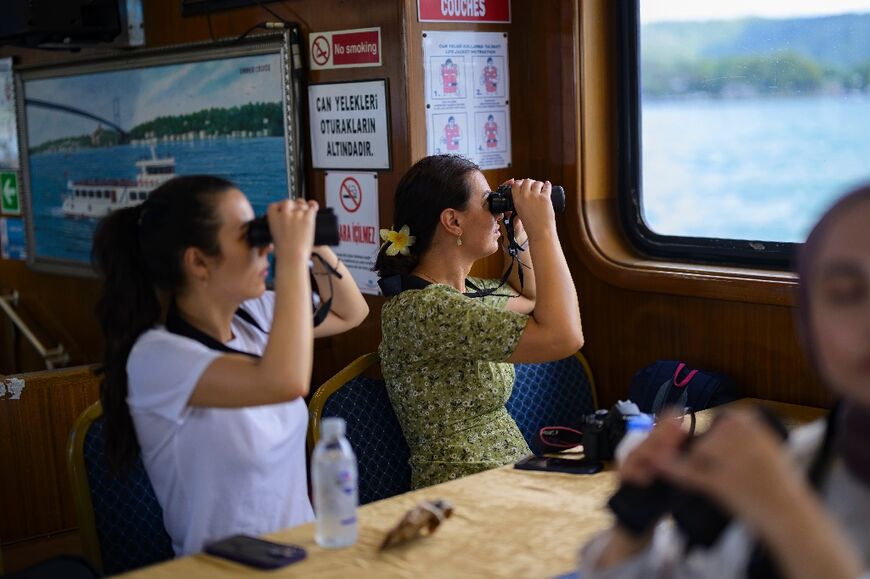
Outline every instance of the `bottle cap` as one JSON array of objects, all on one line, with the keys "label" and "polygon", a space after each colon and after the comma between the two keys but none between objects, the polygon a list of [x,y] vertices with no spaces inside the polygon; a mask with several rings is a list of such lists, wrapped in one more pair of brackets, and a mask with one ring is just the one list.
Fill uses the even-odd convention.
[{"label": "bottle cap", "polygon": [[321,438],[336,438],[344,435],[346,431],[346,423],[344,419],[339,417],[329,417],[323,419],[321,425]]},{"label": "bottle cap", "polygon": [[642,413],[628,418],[626,426],[627,430],[638,430],[648,432],[653,429],[654,423],[652,417],[648,414]]}]

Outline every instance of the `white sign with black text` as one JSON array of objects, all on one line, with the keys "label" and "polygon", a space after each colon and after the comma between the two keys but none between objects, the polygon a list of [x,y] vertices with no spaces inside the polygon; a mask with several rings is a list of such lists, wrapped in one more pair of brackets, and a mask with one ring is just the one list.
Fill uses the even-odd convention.
[{"label": "white sign with black text", "polygon": [[379,232],[379,213],[377,173],[350,173],[328,172],[325,179],[326,197],[326,205],[334,209],[339,225],[340,243],[335,252],[348,268],[362,294],[380,295],[377,275],[373,270],[380,243]]},{"label": "white sign with black text", "polygon": [[385,80],[320,84],[309,85],[309,110],[312,151],[312,164],[315,169],[360,169],[373,170],[390,168],[387,92]]}]

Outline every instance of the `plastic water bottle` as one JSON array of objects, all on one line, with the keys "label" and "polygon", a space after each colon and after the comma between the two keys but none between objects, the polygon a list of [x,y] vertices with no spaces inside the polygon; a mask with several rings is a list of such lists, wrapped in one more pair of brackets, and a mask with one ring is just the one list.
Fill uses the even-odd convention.
[{"label": "plastic water bottle", "polygon": [[648,436],[654,425],[653,418],[648,414],[642,413],[627,419],[626,432],[622,439],[617,446],[614,455],[617,465],[622,465],[627,456]]},{"label": "plastic water bottle", "polygon": [[357,539],[358,474],[356,457],[345,435],[346,424],[343,418],[332,417],[323,419],[321,426],[321,437],[314,450],[312,458],[312,479],[316,520],[315,527],[315,540],[322,548],[337,548],[349,546],[355,543]]}]

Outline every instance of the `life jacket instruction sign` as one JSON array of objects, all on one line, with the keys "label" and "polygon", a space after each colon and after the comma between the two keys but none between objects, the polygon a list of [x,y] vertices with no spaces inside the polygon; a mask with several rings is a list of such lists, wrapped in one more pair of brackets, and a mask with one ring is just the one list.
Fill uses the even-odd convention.
[{"label": "life jacket instruction sign", "polygon": [[379,27],[371,28],[336,31],[316,32],[310,32],[309,40],[310,70],[342,68],[382,66],[381,51],[381,35]]},{"label": "life jacket instruction sign", "polygon": [[427,154],[455,154],[471,159],[483,169],[510,168],[512,155],[509,96],[508,36],[503,32],[451,31],[424,31],[422,35],[427,136]]},{"label": "life jacket instruction sign", "polygon": [[358,173],[328,172],[325,179],[326,205],[334,210],[338,220],[340,244],[334,249],[337,255],[347,267],[361,292],[372,295],[380,295],[377,275],[373,270],[380,243],[379,232],[379,210],[377,173]]},{"label": "life jacket instruction sign", "polygon": [[374,170],[390,168],[387,92],[385,79],[370,81],[315,84],[309,86],[309,112],[312,149],[312,164],[315,169],[359,169]]}]

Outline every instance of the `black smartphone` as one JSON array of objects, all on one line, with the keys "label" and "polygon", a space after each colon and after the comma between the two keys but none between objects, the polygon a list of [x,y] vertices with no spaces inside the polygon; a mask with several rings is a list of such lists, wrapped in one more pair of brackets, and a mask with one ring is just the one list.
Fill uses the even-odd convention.
[{"label": "black smartphone", "polygon": [[305,559],[306,551],[300,546],[277,543],[245,535],[235,535],[206,545],[204,551],[209,554],[243,564],[262,569],[277,569]]},{"label": "black smartphone", "polygon": [[516,469],[527,470],[534,470],[566,473],[573,474],[594,474],[600,472],[603,468],[603,463],[599,461],[582,460],[578,460],[530,455],[517,462],[514,466]]}]

